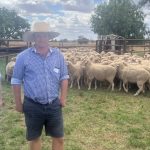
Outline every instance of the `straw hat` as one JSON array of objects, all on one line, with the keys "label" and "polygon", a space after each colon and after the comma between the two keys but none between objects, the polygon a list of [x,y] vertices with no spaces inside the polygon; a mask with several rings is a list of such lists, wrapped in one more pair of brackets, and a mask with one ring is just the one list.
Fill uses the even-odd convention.
[{"label": "straw hat", "polygon": [[33,42],[34,40],[34,33],[48,33],[49,35],[49,39],[52,39],[58,36],[60,34],[57,32],[50,31],[49,24],[46,22],[40,21],[42,22],[35,22],[32,27],[31,30],[32,31],[28,31],[23,34],[23,40],[25,41],[29,41]]}]

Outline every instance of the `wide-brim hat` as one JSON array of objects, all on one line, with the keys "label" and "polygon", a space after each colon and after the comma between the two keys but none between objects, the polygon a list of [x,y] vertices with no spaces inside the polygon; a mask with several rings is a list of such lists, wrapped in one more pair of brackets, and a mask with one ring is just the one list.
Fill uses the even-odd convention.
[{"label": "wide-brim hat", "polygon": [[34,40],[34,34],[37,33],[47,33],[49,35],[49,39],[52,39],[57,37],[58,35],[59,37],[59,33],[58,32],[50,31],[50,27],[48,22],[47,22],[41,21],[43,22],[35,22],[32,26],[31,31],[28,31],[23,34],[23,39],[24,41],[28,41],[33,42]]}]

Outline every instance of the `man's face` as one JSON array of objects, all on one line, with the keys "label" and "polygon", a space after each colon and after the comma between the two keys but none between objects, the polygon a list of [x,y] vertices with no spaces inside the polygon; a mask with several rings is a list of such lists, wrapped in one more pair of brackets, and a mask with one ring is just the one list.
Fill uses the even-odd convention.
[{"label": "man's face", "polygon": [[48,46],[49,42],[49,38],[48,33],[43,33],[39,32],[41,33],[35,33],[34,36],[35,45],[37,45],[39,47],[43,47]]}]

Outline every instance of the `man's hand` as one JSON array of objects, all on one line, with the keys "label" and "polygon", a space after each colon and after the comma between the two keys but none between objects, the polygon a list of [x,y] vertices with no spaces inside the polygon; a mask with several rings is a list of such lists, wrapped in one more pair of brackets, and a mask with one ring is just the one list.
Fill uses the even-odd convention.
[{"label": "man's hand", "polygon": [[17,111],[21,113],[23,113],[23,107],[22,103],[17,103],[15,108],[16,110]]},{"label": "man's hand", "polygon": [[60,103],[62,107],[65,107],[66,103],[66,99],[60,97]]},{"label": "man's hand", "polygon": [[21,85],[13,85],[12,87],[15,99],[15,103],[16,107],[15,105],[16,112],[17,111],[21,113],[23,112],[23,107],[21,99]]},{"label": "man's hand", "polygon": [[61,83],[61,89],[60,102],[63,108],[64,106],[65,108],[66,103],[66,99],[68,86],[68,80],[62,80]]}]

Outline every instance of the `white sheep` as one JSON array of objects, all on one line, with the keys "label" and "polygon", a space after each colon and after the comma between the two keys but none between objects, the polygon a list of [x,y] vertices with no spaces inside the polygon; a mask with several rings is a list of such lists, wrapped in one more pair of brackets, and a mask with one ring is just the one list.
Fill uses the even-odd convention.
[{"label": "white sheep", "polygon": [[77,62],[76,64],[71,63],[73,62],[68,61],[68,68],[70,76],[70,79],[71,83],[70,88],[72,88],[74,80],[76,79],[77,80],[78,88],[79,90],[80,88],[80,79],[83,74],[83,69],[81,65],[81,62]]},{"label": "white sheep", "polygon": [[144,58],[148,60],[150,60],[150,54],[149,53],[145,53]]},{"label": "white sheep", "polygon": [[122,63],[120,63],[118,67],[118,73],[120,78],[123,82],[123,87],[126,93],[127,91],[128,93],[128,85],[126,88],[126,84],[127,86],[129,82],[132,83],[136,83],[139,89],[137,91],[134,95],[135,96],[139,95],[142,92],[144,92],[144,86],[147,81],[150,82],[150,73],[146,70],[143,68],[139,68],[134,66],[134,67],[129,66]]},{"label": "white sheep", "polygon": [[16,57],[12,57],[11,60],[12,61],[16,62],[14,61],[16,61]]},{"label": "white sheep", "polygon": [[[108,65],[104,65],[91,63],[91,62],[87,60],[86,62],[85,60],[86,75],[87,73],[88,81],[88,90],[92,89],[91,88],[91,84],[93,79],[95,78],[97,80],[101,81],[105,81],[105,80],[109,82],[111,87],[112,87],[112,92],[114,89],[114,80],[116,73],[116,68],[112,66]],[[97,88],[96,83],[95,81],[95,89]]]},{"label": "white sheep", "polygon": [[11,77],[12,77],[13,71],[15,64],[15,62],[14,61],[10,61],[6,66],[6,73],[7,81],[10,81]]}]

